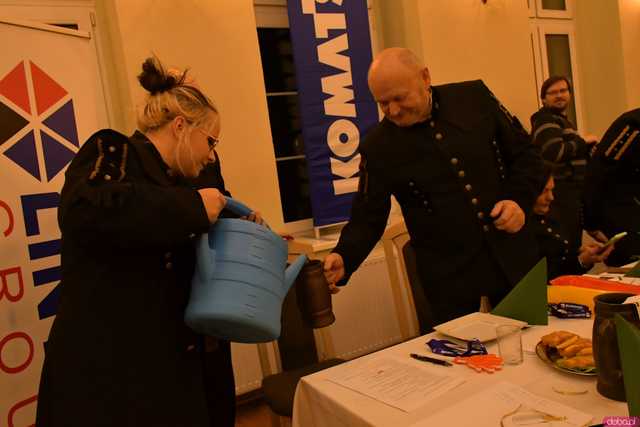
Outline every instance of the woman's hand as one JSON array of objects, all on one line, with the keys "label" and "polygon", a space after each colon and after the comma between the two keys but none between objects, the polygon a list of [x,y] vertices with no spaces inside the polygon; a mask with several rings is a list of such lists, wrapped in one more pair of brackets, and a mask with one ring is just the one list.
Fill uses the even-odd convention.
[{"label": "woman's hand", "polygon": [[600,244],[589,244],[583,246],[580,248],[578,258],[581,265],[585,268],[590,269],[595,263],[600,262],[604,262],[607,258],[614,248],[614,245],[609,245],[605,247]]},{"label": "woman's hand", "polygon": [[255,223],[261,225],[265,225],[265,223],[264,219],[259,211],[253,211],[252,213],[247,216],[245,216],[241,217],[241,218]]},{"label": "woman's hand", "polygon": [[598,242],[603,243],[607,242],[608,240],[607,236],[601,231],[599,230],[590,230],[592,231],[587,231],[588,234]]},{"label": "woman's hand", "polygon": [[218,190],[213,188],[205,188],[197,190],[200,195],[202,200],[210,223],[214,223],[217,219],[220,213],[224,208],[226,204],[226,199],[222,193]]}]

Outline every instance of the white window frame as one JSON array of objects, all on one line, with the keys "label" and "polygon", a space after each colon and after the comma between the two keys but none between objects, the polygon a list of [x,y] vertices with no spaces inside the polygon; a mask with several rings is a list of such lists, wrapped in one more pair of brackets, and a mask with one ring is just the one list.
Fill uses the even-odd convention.
[{"label": "white window frame", "polygon": [[534,73],[536,92],[536,99],[538,108],[542,108],[542,101],[540,98],[540,90],[545,77],[544,69],[541,54],[540,41],[537,21],[533,19],[529,20],[530,37],[531,47],[534,66]]},{"label": "white window frame", "polygon": [[528,14],[529,18],[536,17],[536,0],[525,0],[527,4]]},{"label": "white window frame", "polygon": [[563,19],[573,19],[575,9],[574,0],[565,0],[566,10],[552,10],[543,8],[542,0],[535,0],[536,4],[536,16],[540,18]]},{"label": "white window frame", "polygon": [[542,79],[543,81],[549,77],[549,68],[546,44],[546,35],[564,35],[568,36],[572,74],[571,78],[574,90],[572,96],[576,111],[577,126],[579,130],[588,128],[585,122],[582,107],[582,93],[580,81],[577,58],[577,47],[573,22],[566,22],[554,20],[537,20],[538,38],[542,68]]},{"label": "white window frame", "polygon": [[[257,28],[289,28],[289,25],[286,0],[254,0],[254,9]],[[302,220],[286,222],[284,228],[286,233],[297,233],[307,231],[313,229],[313,218],[300,219]],[[306,155],[299,155],[300,158],[306,157]],[[271,142],[273,146],[273,138]]]},{"label": "white window frame", "polygon": [[[289,28],[287,5],[287,0],[254,0],[254,11],[257,28]],[[309,231],[315,229],[317,237],[321,228],[328,228],[333,230],[337,224],[332,224],[325,227],[314,227],[312,218],[288,222],[284,223],[284,231],[291,234]],[[371,36],[372,48],[372,52],[374,55],[378,52],[380,43],[374,19],[371,0],[367,0],[367,6],[369,18],[369,27]],[[273,140],[271,142],[273,146]]]}]

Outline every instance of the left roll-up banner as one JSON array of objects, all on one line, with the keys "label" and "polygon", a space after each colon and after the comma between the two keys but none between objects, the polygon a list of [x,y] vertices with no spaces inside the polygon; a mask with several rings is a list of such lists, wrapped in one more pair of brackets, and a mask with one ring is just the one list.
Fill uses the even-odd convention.
[{"label": "left roll-up banner", "polygon": [[60,233],[57,221],[57,208],[66,168],[85,139],[106,123],[104,98],[101,90],[96,52],[89,33],[1,17],[0,22],[0,41],[2,48],[0,59],[0,426],[25,426],[34,424],[39,380],[45,345],[56,312],[61,280]]}]

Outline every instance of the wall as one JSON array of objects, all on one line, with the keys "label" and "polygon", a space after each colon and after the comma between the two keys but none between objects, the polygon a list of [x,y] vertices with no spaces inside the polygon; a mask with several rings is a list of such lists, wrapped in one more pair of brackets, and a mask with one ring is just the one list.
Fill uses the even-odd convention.
[{"label": "wall", "polygon": [[[235,195],[260,210],[275,229],[282,227],[282,216],[255,25],[252,0],[184,0],[177,8],[175,3],[149,0],[98,0],[96,4],[99,31],[106,60],[104,66],[109,82],[108,99],[113,107],[114,127],[127,132],[135,127],[134,106],[142,103],[143,95],[135,78],[143,59],[153,51],[168,64],[175,66],[189,66],[204,88],[216,100],[223,114],[223,142],[219,149],[228,186]],[[486,4],[475,0],[371,0],[380,47],[403,46],[413,49],[429,66],[434,84],[482,78],[506,106],[528,128],[529,116],[538,108],[526,1],[489,0]],[[640,14],[640,0],[576,0],[576,38],[587,133],[601,134],[618,114],[640,103],[640,28],[637,24]]]},{"label": "wall", "polygon": [[537,108],[535,79],[533,67],[526,2],[518,1],[489,1],[486,5],[478,0],[456,0],[455,5],[449,0],[417,1],[417,16],[413,19],[419,19],[422,37],[423,55],[430,69],[432,78],[434,84],[475,79],[482,79],[509,110],[520,118],[521,123],[528,127],[529,117]]},{"label": "wall", "polygon": [[399,46],[409,48],[421,58],[423,54],[422,37],[419,20],[415,18],[418,12],[418,5],[416,0],[371,0],[373,10],[377,25],[378,41],[380,49]]},{"label": "wall", "polygon": [[203,90],[214,99],[222,115],[221,143],[218,149],[227,186],[234,196],[260,211],[275,229],[281,228],[283,223],[273,148],[271,139],[252,0],[182,0],[179,5],[172,1],[136,0],[104,0],[97,3],[98,22],[102,27],[105,63],[110,81],[109,91],[115,105],[121,106],[113,126],[129,133],[135,128],[135,108],[143,104],[144,92],[135,79],[144,59],[154,53],[168,66],[189,67]]},{"label": "wall", "polygon": [[486,4],[476,0],[456,0],[455,4],[446,0],[377,0],[374,4],[382,47],[403,46],[412,49],[429,67],[434,85],[481,78],[510,111],[518,116],[524,125],[528,127],[529,117],[537,108],[535,82],[526,8],[524,2],[493,1]]},{"label": "wall", "polygon": [[640,107],[640,4],[640,0],[619,0],[619,12],[622,42],[622,48],[624,64],[624,71],[627,99],[627,110]]},{"label": "wall", "polygon": [[[618,2],[597,0],[580,0],[575,2],[576,42],[580,76],[580,84],[583,96],[583,112],[586,129],[581,129],[582,133],[589,133],[601,136],[614,119],[627,109],[627,91],[625,83],[625,72],[622,47],[622,38],[620,28],[620,14],[618,8]],[[638,47],[639,39],[635,39],[633,44]]]}]

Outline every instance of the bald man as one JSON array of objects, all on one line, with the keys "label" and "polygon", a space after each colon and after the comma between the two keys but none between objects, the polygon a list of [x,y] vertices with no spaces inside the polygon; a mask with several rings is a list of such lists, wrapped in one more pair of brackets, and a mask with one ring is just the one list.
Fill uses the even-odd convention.
[{"label": "bald man", "polygon": [[337,285],[343,285],[363,261],[383,234],[390,209],[390,196],[394,195],[401,207],[416,256],[419,278],[430,306],[432,318],[423,329],[479,309],[481,297],[486,295],[495,306],[538,260],[535,239],[524,222],[543,186],[542,159],[519,122],[498,102],[481,80],[432,87],[429,71],[410,50],[401,48],[393,48],[382,51],[371,64],[368,81],[371,92],[384,113],[384,119],[367,134],[361,145],[360,185],[353,204],[350,221],[343,229],[338,245],[325,260],[325,275],[334,293]]}]

